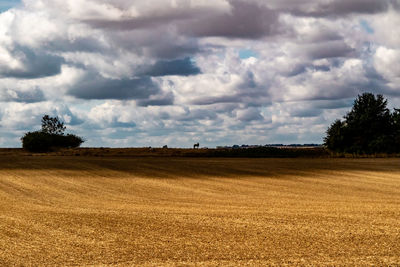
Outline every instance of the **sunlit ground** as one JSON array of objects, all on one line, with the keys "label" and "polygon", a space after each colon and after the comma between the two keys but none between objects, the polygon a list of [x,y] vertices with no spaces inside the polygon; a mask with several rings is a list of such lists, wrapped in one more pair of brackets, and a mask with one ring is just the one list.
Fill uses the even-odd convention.
[{"label": "sunlit ground", "polygon": [[0,157],[0,266],[19,265],[91,265],[139,265],[146,266],[185,265],[230,266],[243,265],[292,264],[317,265],[378,265],[400,264],[400,159],[235,159],[157,158],[73,157],[8,155]]}]

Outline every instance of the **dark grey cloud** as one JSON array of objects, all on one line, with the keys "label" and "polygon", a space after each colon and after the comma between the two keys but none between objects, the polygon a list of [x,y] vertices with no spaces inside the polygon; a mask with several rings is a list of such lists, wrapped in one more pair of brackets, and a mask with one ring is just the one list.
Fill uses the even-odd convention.
[{"label": "dark grey cloud", "polygon": [[276,33],[277,30],[279,14],[276,12],[266,7],[253,2],[249,2],[241,0],[230,0],[231,12],[217,15],[215,14],[195,18],[190,22],[185,21],[178,26],[181,32],[186,35],[201,37],[215,37],[242,38],[255,39]]},{"label": "dark grey cloud", "polygon": [[93,27],[112,30],[125,31],[133,31],[150,29],[153,31],[168,26],[177,27],[178,31],[186,35],[199,37],[212,36],[216,36],[234,38],[258,38],[275,33],[277,27],[279,14],[265,6],[254,2],[250,2],[243,0],[230,0],[229,3],[231,7],[231,11],[223,11],[210,7],[189,7],[186,5],[178,6],[174,8],[167,8],[164,10],[157,10],[144,16],[132,18],[123,18],[118,20],[102,19],[87,19],[82,21]]},{"label": "dark grey cloud", "polygon": [[203,97],[196,99],[191,102],[191,104],[198,105],[210,105],[220,103],[235,103],[239,102],[239,101],[236,95],[232,95],[234,96],[226,96],[208,97]]},{"label": "dark grey cloud", "polygon": [[155,83],[154,83],[150,77],[137,78],[131,79],[109,79],[93,74],[82,79],[69,89],[68,94],[77,98],[84,99],[110,99],[125,100],[132,99],[136,100],[143,99],[148,99],[150,96],[162,93],[160,87]]},{"label": "dark grey cloud", "polygon": [[41,102],[46,100],[43,92],[40,88],[35,87],[25,91],[21,91],[12,89],[7,89],[5,88],[0,90],[0,101],[7,102],[15,102],[30,103]]},{"label": "dark grey cloud", "polygon": [[316,32],[307,37],[306,36],[306,41],[310,42],[311,43],[317,43],[333,41],[339,41],[343,40],[343,36],[340,35],[340,32],[336,32],[330,29],[328,29],[324,27],[320,27]]},{"label": "dark grey cloud", "polygon": [[[192,38],[184,37],[173,31],[168,28],[155,28],[157,29],[129,31],[129,33],[122,31],[117,31],[107,32],[109,39],[108,41],[112,44],[111,47],[118,47],[117,51],[121,50],[127,53],[132,53],[154,59],[161,60],[172,60],[185,58],[194,56],[203,50],[199,46],[199,40],[196,38]],[[116,51],[112,50],[107,52],[112,53]]]},{"label": "dark grey cloud", "polygon": [[338,109],[348,108],[350,109],[354,102],[354,98],[344,98],[335,100],[331,99],[327,100],[317,100],[297,102],[289,102],[289,110],[290,116],[298,118],[316,118],[321,116],[324,110],[328,110],[330,111]]},{"label": "dark grey cloud", "polygon": [[215,13],[212,9],[196,8],[185,9],[185,8],[178,7],[176,8],[168,8],[165,10],[158,10],[150,13],[143,16],[132,18],[126,18],[113,20],[111,19],[87,19],[82,21],[94,27],[111,30],[116,30],[129,31],[145,29],[151,29],[153,30],[158,27],[164,27],[167,25],[183,20],[183,21],[191,19],[195,16],[203,16],[210,13]]},{"label": "dark grey cloud", "polygon": [[391,90],[388,85],[389,81],[388,81],[383,77],[373,68],[365,67],[366,73],[366,81],[364,82],[360,82],[353,85],[357,87],[358,88],[360,93],[363,92],[370,92],[380,94],[391,95],[395,95],[400,96],[400,92]]},{"label": "dark grey cloud", "polygon": [[303,108],[301,107],[294,110],[290,113],[292,115],[290,116],[297,117],[305,118],[310,117],[319,117],[317,116],[321,115],[322,111],[321,109],[311,108]]},{"label": "dark grey cloud", "polygon": [[251,108],[242,112],[237,116],[238,120],[242,121],[243,122],[257,121],[264,120],[264,117],[261,115],[259,110],[255,108]]},{"label": "dark grey cloud", "polygon": [[330,2],[326,4],[321,4],[318,9],[320,9],[317,15],[321,14],[322,15],[326,15],[332,14],[339,15],[343,15],[351,13],[372,14],[386,12],[389,6],[389,1],[381,0],[336,0]]},{"label": "dark grey cloud", "polygon": [[400,0],[392,0],[390,1],[391,5],[395,8],[393,9],[400,10]]},{"label": "dark grey cloud", "polygon": [[287,72],[281,74],[284,76],[287,77],[291,77],[296,76],[302,74],[306,72],[310,65],[311,64],[295,64],[292,69]]},{"label": "dark grey cloud", "polygon": [[288,11],[295,15],[299,16],[320,17],[335,17],[344,16],[352,14],[373,14],[382,13],[388,10],[390,6],[390,0],[331,0],[327,2],[314,3],[316,1],[307,1],[308,3],[295,7],[292,3],[286,7],[286,11]]},{"label": "dark grey cloud", "polygon": [[354,101],[354,99],[353,98],[349,98],[347,99],[332,100],[328,100],[314,101],[313,104],[314,108],[327,110],[332,109],[347,108],[352,106]]},{"label": "dark grey cloud", "polygon": [[201,50],[198,45],[196,40],[191,39],[187,39],[184,43],[179,43],[175,40],[170,39],[166,38],[161,40],[163,41],[157,40],[147,45],[148,51],[148,56],[151,56],[161,60],[175,60],[181,58],[188,57],[186,58],[192,57],[201,52]]},{"label": "dark grey cloud", "polygon": [[252,71],[248,71],[243,74],[243,79],[241,83],[237,86],[237,90],[236,95],[237,103],[241,103],[246,105],[248,107],[254,107],[267,106],[271,104],[271,100],[269,92],[269,85],[267,81],[261,84],[257,81],[255,75]]},{"label": "dark grey cloud", "polygon": [[313,65],[311,68],[312,70],[322,72],[329,72],[331,69],[332,68],[328,65]]},{"label": "dark grey cloud", "polygon": [[356,50],[351,47],[343,42],[344,41],[332,41],[334,42],[329,42],[321,43],[310,45],[303,51],[308,57],[314,60],[315,59],[333,58],[344,57],[357,57]]},{"label": "dark grey cloud", "polygon": [[323,65],[316,65],[309,63],[302,63],[298,64],[295,64],[292,69],[287,72],[282,72],[281,75],[288,78],[294,77],[305,73],[308,71],[324,72],[328,72],[331,70],[331,66],[329,64]]},{"label": "dark grey cloud", "polygon": [[201,72],[200,70],[190,58],[186,58],[182,59],[178,59],[166,61],[159,61],[154,64],[147,69],[144,73],[145,75],[154,76],[166,76],[170,75],[187,76],[200,74]]},{"label": "dark grey cloud", "polygon": [[0,66],[0,76],[10,78],[8,77],[23,79],[32,79],[45,77],[57,75],[61,72],[61,66],[65,61],[62,57],[49,54],[45,51],[39,50],[34,50],[28,47],[24,46],[16,46],[11,53],[14,58],[18,60],[23,64],[22,68],[13,69],[6,65]]}]

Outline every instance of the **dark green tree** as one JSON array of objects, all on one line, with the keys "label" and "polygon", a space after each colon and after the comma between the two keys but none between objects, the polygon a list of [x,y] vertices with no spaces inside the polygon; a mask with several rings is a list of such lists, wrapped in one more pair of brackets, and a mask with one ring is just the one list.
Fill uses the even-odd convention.
[{"label": "dark green tree", "polygon": [[395,146],[400,148],[400,109],[394,109],[394,111],[392,114],[393,132],[393,139]]},{"label": "dark green tree", "polygon": [[329,150],[344,150],[344,126],[342,121],[341,120],[337,120],[328,128],[327,132],[327,136],[324,139],[325,144]]},{"label": "dark green tree", "polygon": [[333,151],[363,154],[380,153],[385,152],[390,153],[399,151],[399,146],[395,144],[399,137],[400,129],[400,113],[396,110],[392,115],[387,106],[387,100],[381,95],[376,95],[369,93],[365,93],[358,96],[350,112],[348,112],[343,121],[337,120],[328,128],[326,136],[324,140],[327,147]]}]

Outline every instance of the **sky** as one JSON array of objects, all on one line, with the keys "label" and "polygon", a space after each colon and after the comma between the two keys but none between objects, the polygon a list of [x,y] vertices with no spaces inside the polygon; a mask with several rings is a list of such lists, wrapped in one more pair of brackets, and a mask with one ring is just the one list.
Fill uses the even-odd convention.
[{"label": "sky", "polygon": [[24,0],[20,1],[0,0],[0,147],[21,147],[20,138],[25,132],[39,130],[41,117],[46,114],[59,117],[66,123],[67,131],[82,136],[86,141],[83,146],[122,147],[157,147],[165,145],[172,147],[189,147],[198,142],[203,147],[238,144],[305,143],[322,143],[327,128],[334,120],[342,117],[350,110],[355,98],[364,92],[382,94],[389,99],[389,107],[400,107],[400,0],[147,0]]}]

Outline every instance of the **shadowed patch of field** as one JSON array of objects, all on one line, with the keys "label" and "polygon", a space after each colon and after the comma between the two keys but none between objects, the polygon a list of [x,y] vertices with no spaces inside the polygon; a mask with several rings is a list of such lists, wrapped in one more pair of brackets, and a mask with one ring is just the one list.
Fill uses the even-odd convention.
[{"label": "shadowed patch of field", "polygon": [[209,266],[321,264],[328,265],[385,265],[400,264],[400,159],[250,159],[145,157],[129,158],[106,157],[32,156],[11,153],[0,157],[0,265],[102,265],[141,265],[146,266],[173,265],[205,265]]}]

